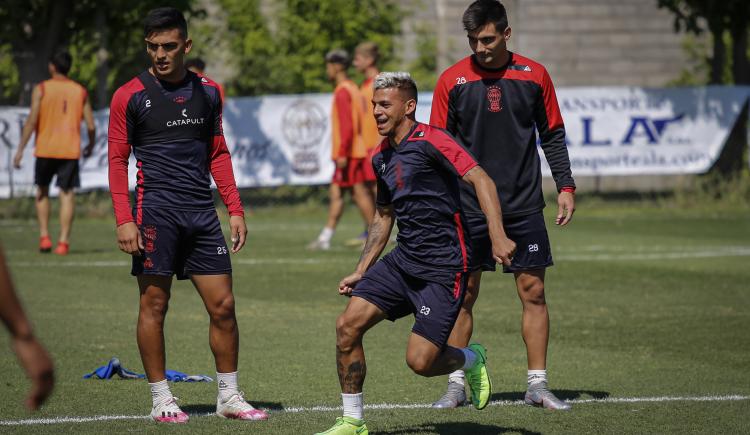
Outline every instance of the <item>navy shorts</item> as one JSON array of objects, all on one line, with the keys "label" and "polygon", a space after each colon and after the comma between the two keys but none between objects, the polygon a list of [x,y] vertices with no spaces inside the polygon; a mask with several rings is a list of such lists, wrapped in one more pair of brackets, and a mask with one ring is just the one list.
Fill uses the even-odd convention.
[{"label": "navy shorts", "polygon": [[[503,219],[504,228],[508,238],[516,243],[517,249],[512,260],[510,267],[503,266],[503,271],[507,273],[548,268],[553,265],[550,244],[543,213],[540,211],[530,215]],[[468,223],[471,235],[472,252],[471,270],[496,271],[496,264],[492,254],[492,247],[485,219],[469,218]]]},{"label": "navy shorts", "polygon": [[78,159],[64,159],[37,157],[35,164],[35,173],[34,177],[36,185],[42,187],[48,187],[52,180],[53,176],[56,176],[56,185],[63,190],[69,190],[75,188],[80,187],[79,170],[79,163]]},{"label": "navy shorts", "polygon": [[375,305],[383,311],[391,322],[413,313],[415,320],[412,332],[423,337],[442,349],[446,344],[461,307],[468,277],[467,273],[456,273],[452,279],[448,278],[443,282],[430,281],[412,276],[399,268],[390,256],[386,255],[365,273],[364,277],[356,284],[352,296],[360,297]]},{"label": "navy shorts", "polygon": [[222,232],[216,210],[198,211],[186,211],[143,208],[140,229],[144,249],[140,256],[133,256],[132,275],[152,275],[171,276],[176,274],[178,279],[186,279],[191,275],[208,275],[231,274],[231,264],[228,248]]}]

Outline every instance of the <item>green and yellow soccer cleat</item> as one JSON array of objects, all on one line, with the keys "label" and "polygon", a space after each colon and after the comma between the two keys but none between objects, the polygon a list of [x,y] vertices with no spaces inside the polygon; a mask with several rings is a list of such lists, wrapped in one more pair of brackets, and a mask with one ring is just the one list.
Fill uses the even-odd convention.
[{"label": "green and yellow soccer cleat", "polygon": [[326,431],[315,434],[316,435],[370,435],[365,422],[362,420],[344,416],[345,417],[338,417],[334,425]]},{"label": "green and yellow soccer cleat", "polygon": [[465,370],[465,377],[471,392],[471,400],[473,405],[476,409],[481,410],[485,408],[489,402],[492,388],[491,381],[486,368],[486,350],[481,344],[473,343],[467,347],[476,354],[477,359],[474,365],[471,369]]}]

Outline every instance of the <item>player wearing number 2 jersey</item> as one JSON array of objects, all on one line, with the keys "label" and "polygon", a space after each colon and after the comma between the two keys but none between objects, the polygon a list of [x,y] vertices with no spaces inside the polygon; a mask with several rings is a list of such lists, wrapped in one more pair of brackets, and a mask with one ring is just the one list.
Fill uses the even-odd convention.
[{"label": "player wearing number 2 jersey", "polygon": [[[243,247],[247,231],[242,206],[234,179],[230,157],[221,128],[222,103],[218,87],[211,80],[186,70],[183,62],[193,43],[187,36],[187,24],[182,14],[174,8],[161,8],[150,11],[145,21],[144,38],[152,66],[117,90],[111,103],[109,133],[110,188],[115,212],[119,248],[133,256],[132,274],[137,276],[140,292],[140,309],[137,330],[138,345],[152,394],[152,418],[158,422],[185,423],[189,417],[177,405],[165,378],[165,360],[163,328],[173,275],[181,279],[190,278],[202,298],[210,318],[209,341],[215,358],[218,385],[217,412],[220,417],[247,420],[262,420],[268,417],[264,411],[256,409],[246,402],[238,387],[237,375],[239,336],[235,314],[229,253],[236,253]],[[212,200],[209,176],[214,178],[222,199],[229,211],[232,246],[227,248]],[[130,207],[127,177],[128,159],[132,149],[135,156],[137,170],[134,208]]]}]

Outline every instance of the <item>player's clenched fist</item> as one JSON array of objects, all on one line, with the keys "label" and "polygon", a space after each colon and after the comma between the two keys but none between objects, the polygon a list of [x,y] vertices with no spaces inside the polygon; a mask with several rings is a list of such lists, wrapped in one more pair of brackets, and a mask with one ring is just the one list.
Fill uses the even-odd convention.
[{"label": "player's clenched fist", "polygon": [[338,290],[340,295],[350,296],[352,292],[356,283],[362,279],[363,274],[358,272],[354,272],[341,280],[339,286]]},{"label": "player's clenched fist", "polygon": [[509,266],[516,251],[516,243],[506,237],[504,237],[497,241],[498,242],[493,242],[492,251],[493,249],[493,256],[496,262]]},{"label": "player's clenched fist", "polygon": [[141,252],[144,248],[140,232],[134,222],[127,222],[117,227],[117,234],[118,246],[120,250],[131,255],[139,256]]}]

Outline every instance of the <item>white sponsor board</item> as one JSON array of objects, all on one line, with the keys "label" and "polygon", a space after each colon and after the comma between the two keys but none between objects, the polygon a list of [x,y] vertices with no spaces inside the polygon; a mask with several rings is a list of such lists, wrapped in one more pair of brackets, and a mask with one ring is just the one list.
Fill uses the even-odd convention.
[{"label": "white sponsor board", "polygon": [[[750,87],[718,87],[652,89],[634,88],[566,88],[558,90],[558,100],[566,127],[569,153],[574,176],[670,174],[694,174],[707,172],[717,159],[742,109],[750,97]],[[549,168],[544,165],[543,172],[549,176]]]},{"label": "white sponsor board", "polygon": [[[558,88],[558,98],[567,132],[569,152],[574,176],[668,174],[702,173],[708,170],[719,155],[729,134],[750,96],[750,87],[717,87],[654,89],[610,87],[606,88]],[[334,169],[330,156],[330,94],[297,95],[236,98],[228,98],[224,111],[224,128],[226,140],[233,157],[235,176],[240,187],[287,185],[324,184],[329,182]],[[33,193],[33,141],[27,148],[21,169],[12,169],[12,159],[19,141],[22,127],[28,112],[28,108],[2,107],[0,111],[0,197],[27,195]],[[107,136],[108,110],[96,111],[97,143],[93,157],[81,161],[81,184],[84,189],[107,188]],[[428,122],[432,93],[421,93],[416,118],[423,122]],[[134,166],[131,161],[129,179],[132,187],[135,179]],[[543,173],[549,177],[549,168],[543,163]],[[82,125],[83,142],[87,137]]]}]

